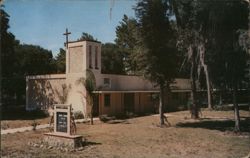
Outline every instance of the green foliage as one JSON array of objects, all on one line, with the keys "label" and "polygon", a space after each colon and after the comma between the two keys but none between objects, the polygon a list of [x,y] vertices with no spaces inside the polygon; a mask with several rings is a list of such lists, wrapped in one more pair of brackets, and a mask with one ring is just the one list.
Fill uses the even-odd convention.
[{"label": "green foliage", "polygon": [[78,40],[82,40],[93,41],[97,41],[99,40],[95,39],[94,38],[92,35],[85,32],[83,32],[81,36]]},{"label": "green foliage", "polygon": [[[96,89],[96,83],[95,76],[91,70],[89,69],[87,69],[86,72],[86,76],[87,77],[83,78],[82,77],[78,79],[76,83],[78,84],[82,84],[85,87],[88,94],[86,94],[92,96],[95,94],[93,93]],[[86,95],[85,97],[87,97]]]},{"label": "green foliage", "polygon": [[54,60],[52,54],[52,52],[42,48],[40,46],[28,45],[24,44],[20,44],[15,46],[12,58],[16,58],[16,60],[13,65],[17,64],[19,66],[14,68],[16,69],[11,70],[7,68],[13,64],[6,63],[2,68],[7,70],[10,75],[3,75],[4,77],[2,81],[3,87],[2,85],[3,99],[3,105],[8,105],[25,104],[25,92],[26,84],[25,77],[28,75],[35,75],[46,74],[55,72],[56,68],[54,64]]},{"label": "green foliage", "polygon": [[75,119],[83,119],[84,117],[83,113],[81,112],[83,111],[75,111],[77,112],[73,112],[75,113],[73,114]]},{"label": "green foliage", "polygon": [[137,40],[136,42],[137,30],[137,22],[136,20],[132,18],[128,18],[127,15],[124,15],[122,21],[121,21],[119,26],[116,27],[116,34],[117,38],[115,40],[116,44],[120,47],[123,48],[127,48],[131,49],[135,47]]},{"label": "green foliage", "polygon": [[243,50],[239,43],[239,30],[248,30],[248,8],[247,4],[236,1],[230,1],[224,2],[225,1],[221,2],[219,7],[211,4],[213,11],[217,16],[210,20],[212,24],[216,24],[217,25],[208,27],[207,32],[209,32],[209,37],[210,39],[207,45],[210,47],[209,53],[211,56],[211,60],[209,61],[211,66],[212,78],[213,82],[216,86],[224,88],[229,87],[233,88],[233,85],[237,85],[241,83],[244,79],[245,72],[246,66],[247,52]]},{"label": "green foliage", "polygon": [[[8,25],[9,19],[9,15],[3,10],[3,6],[2,5],[0,10],[1,20],[1,59],[1,65],[9,65],[5,67],[2,67],[1,72],[2,77],[9,77],[13,75],[12,72],[14,72],[17,66],[18,66],[16,62],[17,60],[16,56],[15,58],[14,46],[18,44],[20,42],[16,41],[15,37],[12,33],[8,31],[9,27],[9,23]],[[10,64],[11,63],[13,64]]]},{"label": "green foliage", "polygon": [[116,27],[116,34],[117,38],[115,40],[116,44],[119,48],[121,51],[123,56],[123,60],[124,68],[127,74],[132,74],[136,73],[136,61],[132,59],[134,54],[136,43],[137,45],[137,40],[138,36],[137,31],[137,25],[138,25],[136,20],[132,18],[128,18],[125,14],[119,26]]},{"label": "green foliage", "polygon": [[136,54],[134,57],[137,62],[137,68],[144,77],[148,79],[157,84],[160,88],[159,115],[160,113],[160,125],[163,126],[165,118],[163,113],[164,107],[164,96],[165,89],[168,93],[170,84],[176,76],[178,60],[177,59],[176,38],[176,32],[173,26],[175,26],[170,22],[169,7],[169,1],[167,0],[164,1],[160,0],[146,0],[144,1],[140,0],[135,8],[136,14],[138,21],[139,36],[138,40],[138,44],[136,48]]},{"label": "green foliage", "polygon": [[121,48],[120,50],[117,45],[110,43],[106,43],[102,45],[102,53],[101,51],[102,58],[101,56],[102,62],[102,73],[111,74],[122,74],[126,73],[124,71],[123,56],[123,52],[121,52]]},{"label": "green foliage", "polygon": [[19,71],[20,75],[24,76],[28,75],[32,75],[45,74],[53,72],[57,71],[56,70],[53,57],[52,52],[43,48],[39,46],[33,45],[22,44],[15,47],[15,51],[16,55],[18,58]]},{"label": "green foliage", "polygon": [[56,57],[55,56],[55,61],[57,72],[58,73],[65,73],[66,71],[66,51],[64,49],[60,48],[60,50]]},{"label": "green foliage", "polygon": [[15,36],[11,33],[8,31],[9,27],[9,16],[3,9],[4,6],[1,5],[0,13],[1,19],[1,30],[0,28],[1,34],[1,41],[0,39],[1,45],[1,94],[1,101],[3,105],[8,102],[11,104],[11,100],[12,98],[16,98],[15,87],[15,86],[19,84],[16,83],[17,79],[17,75],[18,71],[15,70],[18,66],[17,61],[17,57],[15,56],[14,47],[19,42],[15,40]]},{"label": "green foliage", "polygon": [[42,48],[39,46],[29,45],[25,44],[21,44],[16,40],[14,35],[8,31],[9,27],[9,16],[4,10],[2,5],[0,10],[1,18],[1,67],[1,86],[2,84],[1,90],[1,94],[2,102],[3,106],[10,105],[25,104],[25,90],[26,84],[25,79],[26,75],[30,75],[43,74],[55,72],[56,69],[54,64],[54,60],[52,54],[52,52]]},{"label": "green foliage", "polygon": [[85,87],[87,91],[89,94],[90,95],[92,96],[93,94],[94,89],[95,91],[95,85],[93,80],[89,78],[88,77],[85,81]]},{"label": "green foliage", "polygon": [[176,32],[171,23],[168,16],[167,12],[169,11],[168,8],[169,7],[167,1],[155,0],[157,1],[146,0],[148,1],[139,1],[135,9],[138,20],[140,35],[140,43],[137,48],[136,58],[138,65],[137,63],[138,68],[143,75],[147,78],[156,83],[163,86],[170,83],[176,75],[177,69],[177,51],[175,46],[176,42]]},{"label": "green foliage", "polygon": [[40,119],[45,118],[49,116],[49,113],[47,111],[39,110],[30,111],[26,111],[25,106],[3,106],[1,110],[2,110],[1,120],[29,120]]},{"label": "green foliage", "polygon": [[[203,36],[208,38],[207,47],[211,48],[209,53],[211,61],[208,61],[212,74],[212,78],[213,82],[217,87],[227,89],[233,89],[232,93],[235,115],[235,130],[236,132],[240,131],[240,120],[238,103],[237,98],[237,94],[238,88],[244,79],[245,75],[247,56],[246,51],[240,46],[239,39],[239,29],[244,30],[248,29],[248,16],[249,12],[248,7],[249,4],[238,1],[219,1],[216,6],[212,3],[207,2],[206,7],[211,9],[208,11],[207,17],[211,17],[208,14],[217,15],[205,21],[208,23],[207,27],[204,27]],[[204,19],[204,17],[201,18]]]},{"label": "green foliage", "polygon": [[93,111],[94,97],[95,93],[94,92],[96,89],[96,82],[95,77],[92,71],[88,69],[86,71],[86,77],[84,78],[80,78],[77,80],[77,84],[82,84],[85,88],[87,93],[81,92],[83,96],[83,98],[84,96],[87,102],[87,105],[90,106],[90,113],[89,111],[90,121],[91,125],[93,125]]},{"label": "green foliage", "polygon": [[[207,74],[210,72],[213,84],[218,88],[222,89],[231,90],[233,98],[235,114],[235,130],[240,131],[239,121],[240,121],[238,104],[237,101],[237,89],[244,79],[246,67],[247,56],[246,52],[239,41],[239,30],[246,30],[248,27],[249,4],[242,1],[219,1],[213,0],[209,1],[173,0],[172,2],[180,32],[179,40],[185,51],[186,48],[192,65],[191,70],[191,77],[192,93],[193,107],[196,107],[195,86],[195,81],[198,77],[193,73],[197,70],[199,74],[199,66],[196,58],[202,55],[206,60],[203,60],[208,67]],[[198,114],[196,109],[191,107],[192,117],[194,113]],[[200,49],[202,45],[203,50],[203,54],[202,54]]]},{"label": "green foliage", "polygon": [[204,51],[200,51],[200,47],[204,45],[204,37],[201,35],[200,30],[200,22],[197,17],[198,17],[198,9],[199,11],[198,3],[197,1],[185,0],[187,1],[183,0],[177,1],[178,0],[173,0],[173,6],[177,21],[178,31],[178,48],[184,53],[182,54],[186,56],[186,59],[191,66],[190,69],[191,91],[191,99],[192,103],[190,103],[190,107],[191,117],[196,119],[199,117],[198,102],[196,91],[196,81],[199,79],[201,63],[200,60],[196,59],[201,59],[201,55],[205,57]]},{"label": "green foliage", "polygon": [[209,68],[209,70],[213,84],[219,87],[228,87],[234,82],[238,83],[242,81],[244,75],[246,54],[240,47],[239,42],[239,30],[247,30],[248,25],[248,10],[247,3],[239,1],[218,1],[214,0],[206,1],[178,0],[173,0],[174,8],[173,6],[176,17],[179,30],[179,41],[178,45],[183,51],[187,51],[188,45],[196,45],[202,42],[205,44],[206,53],[205,54],[205,61]]},{"label": "green foliage", "polygon": [[[19,66],[11,73],[16,74],[15,83],[16,81],[15,91],[14,91],[17,96],[17,97],[21,97],[25,95],[25,89],[26,85],[25,78],[28,75],[35,75],[46,74],[50,73],[55,72],[55,68],[53,59],[52,52],[42,48],[40,46],[28,45],[24,44],[20,44],[15,47],[15,56],[18,60],[16,61]],[[14,85],[8,84],[6,88],[9,89]],[[9,78],[8,80],[12,80],[14,78]]]}]

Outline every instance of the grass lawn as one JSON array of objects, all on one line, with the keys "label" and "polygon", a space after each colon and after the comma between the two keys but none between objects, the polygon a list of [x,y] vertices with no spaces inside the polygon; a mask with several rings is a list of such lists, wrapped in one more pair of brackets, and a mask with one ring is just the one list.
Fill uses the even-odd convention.
[{"label": "grass lawn", "polygon": [[4,109],[2,113],[1,124],[1,129],[9,129],[23,127],[31,126],[31,125],[34,121],[39,124],[45,124],[49,123],[50,119],[50,118],[48,115],[41,111],[31,111],[29,112],[25,110],[25,107],[20,107],[22,108],[12,108],[5,110]]},{"label": "grass lawn", "polygon": [[[6,130],[4,129],[9,129],[22,127],[26,127],[31,126],[31,125],[34,121],[35,120],[5,120],[1,121],[1,129]],[[37,122],[40,125],[44,124],[48,124],[50,120],[50,117],[44,117],[46,118],[35,119],[36,124]]]},{"label": "grass lawn", "polygon": [[240,111],[242,122],[243,133],[239,134],[235,134],[232,132],[234,124],[233,119],[233,111],[202,111],[202,119],[198,120],[190,120],[190,115],[188,111],[180,112],[168,113],[169,115],[168,119],[172,126],[165,128],[161,128],[157,127],[159,120],[158,116],[146,116],[123,120],[117,120],[104,123],[97,121],[94,125],[82,124],[77,124],[77,133],[83,135],[88,141],[87,145],[80,151],[68,152],[52,149],[39,148],[28,145],[31,142],[35,143],[40,141],[43,137],[43,133],[48,132],[48,129],[6,135],[2,135],[1,140],[1,157],[77,157],[124,158],[165,158],[163,157],[177,158],[181,157],[188,158],[237,158],[245,156],[250,152],[250,116],[248,111]]}]

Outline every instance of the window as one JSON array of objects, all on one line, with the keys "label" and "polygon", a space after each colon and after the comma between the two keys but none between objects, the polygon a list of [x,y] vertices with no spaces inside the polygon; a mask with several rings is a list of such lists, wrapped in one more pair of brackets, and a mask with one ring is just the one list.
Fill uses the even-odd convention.
[{"label": "window", "polygon": [[103,88],[111,88],[111,82],[110,78],[103,78]]},{"label": "window", "polygon": [[104,78],[104,79],[103,83],[104,81],[104,85],[110,85],[110,79],[108,78]]},{"label": "window", "polygon": [[96,45],[95,50],[95,69],[98,69],[98,47]]},{"label": "window", "polygon": [[89,49],[89,68],[92,68],[92,48],[90,44]]},{"label": "window", "polygon": [[109,107],[110,105],[110,94],[105,94],[104,97],[104,105],[105,107]]}]

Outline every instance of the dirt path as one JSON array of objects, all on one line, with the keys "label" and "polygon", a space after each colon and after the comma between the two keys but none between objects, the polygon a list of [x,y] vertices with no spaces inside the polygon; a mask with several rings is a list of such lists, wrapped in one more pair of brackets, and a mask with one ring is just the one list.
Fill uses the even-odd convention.
[{"label": "dirt path", "polygon": [[[34,130],[34,127],[32,126],[27,126],[27,127],[11,128],[5,130],[1,130],[1,135],[10,134],[16,133],[19,132],[24,132]],[[44,124],[40,125],[40,124],[35,127],[36,130],[41,129],[47,128],[51,126],[48,124]],[[90,120],[88,119],[79,119],[74,121],[77,123],[80,123],[87,122]],[[99,118],[93,118],[94,122],[95,121],[99,120]]]}]

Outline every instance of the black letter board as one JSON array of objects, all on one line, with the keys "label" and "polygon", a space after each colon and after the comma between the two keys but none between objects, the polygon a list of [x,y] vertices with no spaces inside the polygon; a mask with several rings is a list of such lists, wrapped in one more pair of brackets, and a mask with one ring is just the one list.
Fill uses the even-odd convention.
[{"label": "black letter board", "polygon": [[59,132],[63,132],[67,133],[67,112],[57,112],[56,114],[58,115],[56,116],[57,118],[56,131]]}]

